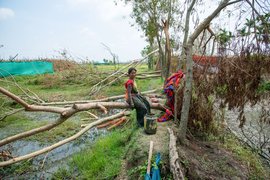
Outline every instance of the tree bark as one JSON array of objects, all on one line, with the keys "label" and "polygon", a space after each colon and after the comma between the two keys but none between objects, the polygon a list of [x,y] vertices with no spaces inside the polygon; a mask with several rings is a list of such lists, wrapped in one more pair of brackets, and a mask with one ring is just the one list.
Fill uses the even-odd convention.
[{"label": "tree bark", "polygon": [[178,69],[183,69],[184,71],[186,70],[185,61],[185,57],[184,48],[186,45],[188,37],[189,29],[189,25],[191,12],[196,2],[196,0],[193,0],[190,5],[187,11],[185,24],[184,33],[184,37],[182,45],[182,49],[179,62],[178,67]]},{"label": "tree bark", "polygon": [[[219,5],[214,11],[214,12],[210,15],[201,23],[200,24],[190,36],[188,39],[187,45],[186,45],[185,49],[187,65],[186,84],[185,88],[184,89],[184,93],[183,104],[181,112],[181,120],[179,128],[179,138],[182,143],[185,143],[186,134],[188,121],[190,105],[192,95],[192,91],[193,71],[192,50],[194,41],[198,36],[209,24],[212,20],[212,19],[216,17],[220,11],[228,5],[233,3],[229,3],[230,0],[223,0]],[[237,2],[239,1],[235,1],[233,2]]]},{"label": "tree bark", "polygon": [[[35,134],[49,130],[59,125],[65,121],[74,114],[81,111],[86,111],[90,109],[103,109],[104,111],[108,108],[113,108],[126,109],[131,108],[128,106],[130,105],[125,102],[98,102],[82,104],[73,104],[73,106],[66,108],[62,108],[58,107],[48,106],[30,105],[14,94],[8,91],[1,87],[0,88],[0,92],[11,98],[20,104],[28,111],[37,111],[50,112],[57,113],[61,115],[59,119],[55,122],[47,125],[24,132],[18,134],[13,136],[8,137],[2,140],[0,140],[0,146],[2,146],[9,143],[22,138],[28,137]],[[164,108],[161,104],[157,103],[151,103],[150,106],[154,109],[164,110]]]},{"label": "tree bark", "polygon": [[163,26],[164,32],[166,39],[166,44],[165,46],[167,57],[166,69],[165,78],[166,79],[168,78],[170,73],[171,59],[171,51],[169,31],[169,22],[167,19],[164,23],[163,21]]},{"label": "tree bark", "polygon": [[173,175],[173,179],[176,180],[183,180],[185,179],[181,169],[183,168],[180,166],[178,152],[177,154],[176,142],[176,138],[173,133],[173,131],[169,128],[167,128],[170,136],[169,150],[170,164],[170,170]]},{"label": "tree bark", "polygon": [[[91,103],[98,102],[104,102],[117,100],[125,97],[125,95],[120,95],[116,96],[113,96],[101,99],[91,100],[84,100],[72,101],[56,102],[50,102],[38,104],[43,106],[54,105],[60,105],[77,104]],[[144,95],[146,94],[153,93],[157,91],[157,89],[153,89],[155,90],[151,90],[142,92],[140,93]]]}]

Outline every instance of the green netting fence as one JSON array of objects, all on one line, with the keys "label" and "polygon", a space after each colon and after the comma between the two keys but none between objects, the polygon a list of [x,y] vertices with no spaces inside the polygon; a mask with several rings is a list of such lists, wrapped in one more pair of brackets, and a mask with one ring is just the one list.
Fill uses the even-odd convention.
[{"label": "green netting fence", "polygon": [[54,71],[52,62],[42,61],[24,61],[22,62],[0,62],[0,77],[4,77],[12,75],[33,75],[49,73],[53,73]]}]

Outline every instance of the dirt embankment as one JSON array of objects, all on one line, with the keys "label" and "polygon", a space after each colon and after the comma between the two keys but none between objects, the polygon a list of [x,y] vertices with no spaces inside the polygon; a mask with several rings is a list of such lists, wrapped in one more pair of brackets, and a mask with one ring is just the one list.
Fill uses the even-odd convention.
[{"label": "dirt embankment", "polygon": [[[220,142],[212,142],[200,140],[194,137],[189,137],[187,145],[182,145],[178,144],[178,153],[180,157],[180,162],[184,169],[184,174],[186,178],[191,179],[245,179],[254,178],[252,174],[252,166],[254,165],[247,164],[242,161],[231,151],[227,149]],[[178,129],[172,121],[162,123],[158,123],[157,133],[153,135],[148,135],[144,133],[143,129],[139,129],[132,137],[128,152],[124,158],[121,172],[117,179],[144,179],[147,163],[149,147],[149,142],[154,140],[154,147],[152,161],[154,163],[155,156],[159,151],[161,154],[161,159],[160,170],[162,179],[173,179],[171,172],[170,174],[169,159],[169,135],[167,129],[169,127],[174,129],[174,133],[176,133]],[[262,171],[263,178],[269,178],[270,174],[267,174],[267,171]]]}]

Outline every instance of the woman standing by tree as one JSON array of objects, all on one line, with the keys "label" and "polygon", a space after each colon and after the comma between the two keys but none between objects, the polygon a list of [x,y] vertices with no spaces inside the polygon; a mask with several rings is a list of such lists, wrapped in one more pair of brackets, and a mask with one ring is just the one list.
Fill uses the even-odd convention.
[{"label": "woman standing by tree", "polygon": [[137,70],[134,68],[132,67],[128,69],[128,74],[129,78],[126,82],[125,84],[126,92],[125,96],[127,103],[131,106],[129,107],[134,108],[136,109],[137,121],[139,126],[142,127],[144,126],[144,116],[148,113],[150,113],[150,105],[146,98],[141,95],[138,90],[137,87],[135,80]]}]

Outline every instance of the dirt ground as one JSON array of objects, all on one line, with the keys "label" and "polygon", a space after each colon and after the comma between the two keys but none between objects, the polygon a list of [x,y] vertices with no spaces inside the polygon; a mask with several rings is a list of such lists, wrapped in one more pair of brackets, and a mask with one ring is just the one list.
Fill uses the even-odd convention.
[{"label": "dirt ground", "polygon": [[[251,177],[249,165],[244,164],[235,157],[232,153],[221,146],[220,144],[212,142],[204,142],[193,137],[188,139],[187,145],[177,145],[178,153],[180,157],[181,166],[183,166],[185,171],[184,174],[187,179],[250,179],[254,178],[257,179],[257,177]],[[174,179],[170,172],[169,161],[169,134],[167,130],[168,127],[173,128],[175,133],[176,127],[172,120],[164,123],[158,123],[157,133],[153,135],[147,135],[142,128],[133,135],[128,152],[123,160],[122,167],[122,171],[117,178],[118,180],[127,179],[144,179],[147,163],[149,147],[150,141],[154,141],[154,145],[152,161],[155,159],[155,155],[159,152],[161,153],[161,159],[160,170],[162,179]],[[270,175],[266,173],[264,178],[268,179]]]}]

